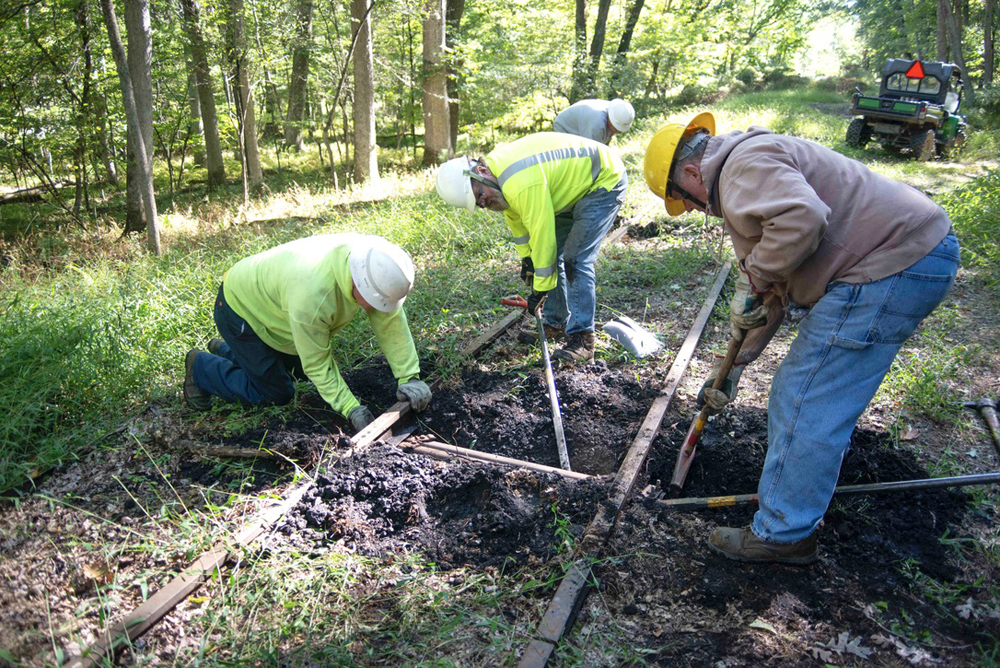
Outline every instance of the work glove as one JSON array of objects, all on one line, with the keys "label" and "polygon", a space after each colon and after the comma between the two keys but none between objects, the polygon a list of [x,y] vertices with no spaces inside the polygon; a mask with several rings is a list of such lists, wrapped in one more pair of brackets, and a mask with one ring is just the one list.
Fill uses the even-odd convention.
[{"label": "work glove", "polygon": [[711,415],[719,412],[736,397],[740,378],[745,368],[745,364],[733,365],[720,389],[713,389],[712,387],[718,377],[724,356],[716,356],[714,362],[712,371],[703,384],[697,397],[697,405],[699,409],[707,406]]},{"label": "work glove", "polygon": [[547,291],[543,291],[541,292],[533,290],[527,301],[527,309],[530,314],[534,315],[538,313],[539,309],[541,309],[547,296]]},{"label": "work glove", "polygon": [[356,432],[359,432],[376,419],[366,405],[359,405],[350,411],[348,418]]},{"label": "work glove", "polygon": [[735,291],[730,304],[730,323],[733,338],[742,342],[746,330],[757,328],[764,325],[768,321],[769,308],[763,299],[763,294],[770,290],[770,285],[763,289],[754,286],[749,275],[745,270],[741,261],[740,270],[736,284]]},{"label": "work glove", "polygon": [[530,288],[533,284],[534,272],[533,262],[530,256],[521,259],[520,279]]},{"label": "work glove", "polygon": [[413,379],[397,387],[397,399],[400,401],[409,401],[413,410],[419,413],[428,407],[432,397],[432,393],[428,385],[419,379]]}]

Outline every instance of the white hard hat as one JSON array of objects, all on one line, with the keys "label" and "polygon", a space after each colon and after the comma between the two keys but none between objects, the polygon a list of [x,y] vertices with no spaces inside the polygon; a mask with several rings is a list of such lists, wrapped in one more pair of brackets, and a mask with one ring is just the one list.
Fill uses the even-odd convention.
[{"label": "white hard hat", "polygon": [[360,242],[354,245],[349,255],[349,264],[354,285],[363,298],[376,309],[383,312],[391,312],[399,309],[414,284],[414,267],[410,256],[401,248],[378,236],[364,236]]},{"label": "white hard hat", "polygon": [[620,98],[616,98],[609,103],[608,112],[609,119],[613,127],[620,132],[624,132],[628,130],[632,123],[635,117],[635,112],[633,106],[628,102]]},{"label": "white hard hat", "polygon": [[436,180],[436,191],[450,205],[472,211],[476,208],[476,200],[471,186],[470,172],[473,162],[466,156],[461,156],[448,161],[439,168]]}]

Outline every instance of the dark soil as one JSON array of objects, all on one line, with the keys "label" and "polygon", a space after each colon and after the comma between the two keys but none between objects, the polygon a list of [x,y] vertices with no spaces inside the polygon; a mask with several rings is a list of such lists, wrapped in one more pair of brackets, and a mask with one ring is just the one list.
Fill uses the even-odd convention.
[{"label": "dark soil", "polygon": [[[860,663],[866,650],[883,665],[940,661],[952,665],[966,664],[983,630],[912,591],[915,582],[972,585],[985,564],[958,547],[970,531],[987,531],[988,518],[969,513],[964,491],[932,490],[835,498],[820,531],[821,562],[811,567],[741,565],[718,556],[706,549],[705,536],[714,525],[745,526],[753,516],[754,506],[687,512],[668,511],[641,499],[627,505],[605,556],[618,555],[614,567],[598,568],[601,607],[585,606],[581,619],[593,615],[596,623],[609,611],[624,619],[637,647],[649,648],[657,664],[701,666],[816,665],[818,657],[831,663]],[[349,544],[352,549],[378,557],[401,547],[420,550],[441,568],[534,564],[556,557],[564,548],[557,526],[578,538],[608,491],[607,479],[581,482],[504,467],[431,460],[383,444],[343,457],[330,466],[280,529],[292,540],[315,546]],[[519,373],[465,372],[459,382],[436,392],[432,407],[418,418],[418,431],[461,446],[558,467],[545,379],[538,369]],[[555,372],[573,469],[597,475],[616,472],[659,388],[652,382],[639,382],[630,368],[599,363]],[[767,446],[765,410],[737,405],[708,422],[684,490],[685,497],[754,493]],[[858,429],[842,469],[840,485],[932,477],[907,448],[898,446],[887,432]],[[691,415],[669,415],[652,449],[641,485],[668,481]],[[372,366],[348,380],[364,400],[382,408],[395,402],[389,370]]]}]

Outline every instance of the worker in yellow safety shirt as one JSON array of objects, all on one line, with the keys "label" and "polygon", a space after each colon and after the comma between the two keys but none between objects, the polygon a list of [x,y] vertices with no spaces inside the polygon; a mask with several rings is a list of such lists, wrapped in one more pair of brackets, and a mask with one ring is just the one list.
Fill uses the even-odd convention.
[{"label": "worker in yellow safety shirt", "polygon": [[[528,301],[530,313],[543,308],[547,338],[566,339],[565,345],[554,353],[552,358],[573,362],[587,362],[593,359],[595,342],[594,323],[596,304],[595,262],[601,245],[613,223],[625,197],[628,182],[624,165],[617,151],[590,139],[561,133],[548,132],[529,135],[497,148],[479,160],[466,156],[450,160],[439,168],[436,186],[438,193],[448,204],[471,211],[478,207],[503,212],[521,262],[520,276],[532,290]],[[531,341],[538,335],[527,330],[518,335],[521,341]]]},{"label": "worker in yellow safety shirt", "polygon": [[222,338],[211,339],[208,353],[192,349],[186,356],[183,396],[190,409],[209,410],[213,397],[251,405],[284,405],[294,397],[294,382],[289,370],[300,369],[334,410],[348,418],[355,430],[361,430],[375,419],[371,411],[356,398],[345,383],[332,352],[332,338],[352,320],[360,307],[364,310],[398,384],[397,397],[421,412],[431,401],[431,389],[419,378],[419,361],[402,306],[414,283],[414,268],[410,257],[402,248],[376,236],[346,233],[302,238],[246,258],[236,263],[225,275],[215,303],[214,319]]}]

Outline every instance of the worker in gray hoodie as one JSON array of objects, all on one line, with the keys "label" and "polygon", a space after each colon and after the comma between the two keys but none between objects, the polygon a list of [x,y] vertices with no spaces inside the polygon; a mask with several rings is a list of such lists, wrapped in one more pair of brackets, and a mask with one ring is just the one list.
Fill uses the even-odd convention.
[{"label": "worker in gray hoodie", "polygon": [[696,210],[722,219],[739,261],[739,273],[730,307],[730,325],[736,338],[748,332],[740,355],[721,390],[711,390],[717,369],[704,384],[698,400],[716,412],[734,398],[744,366],[756,359],[785,318],[800,319],[798,333],[773,378],[768,404],[768,449],[758,487],[759,507],[749,528],[718,527],[709,535],[709,547],[728,558],[746,562],[811,563],[817,559],[816,531],[831,500],[855,424],[875,394],[902,345],[948,293],[959,266],[959,245],[946,212],[918,190],[869,171],[864,165],[817,144],[757,127],[716,137],[714,116],[703,112],[686,125],[670,124],[657,131],[645,154],[645,176],[650,189],[663,200],[670,216]]}]

